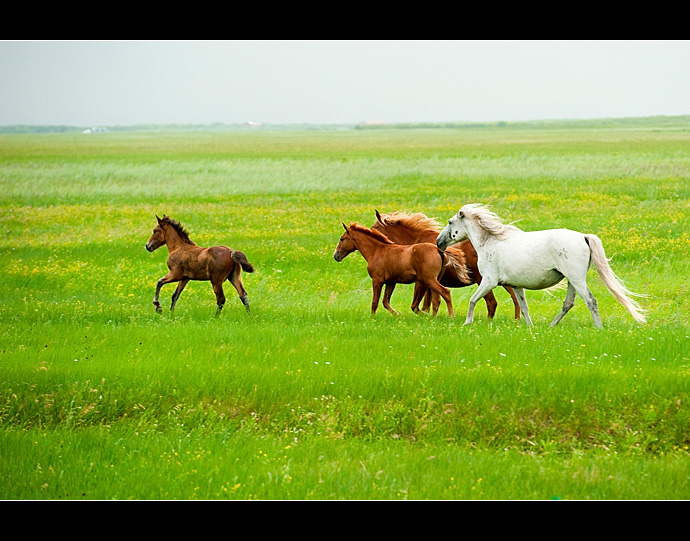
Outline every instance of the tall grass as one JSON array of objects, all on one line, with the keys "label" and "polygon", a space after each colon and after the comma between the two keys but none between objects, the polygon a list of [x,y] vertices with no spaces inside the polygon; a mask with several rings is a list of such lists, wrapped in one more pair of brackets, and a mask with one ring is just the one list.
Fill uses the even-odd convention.
[{"label": "tall grass", "polygon": [[[687,290],[689,172],[688,132],[681,130],[495,130],[400,130],[325,132],[282,132],[0,136],[0,296],[0,497],[15,499],[67,498],[126,499],[256,498],[513,499],[543,498],[684,499],[690,495],[690,328]],[[557,328],[547,327],[561,306],[563,293],[528,292],[533,329],[513,319],[512,303],[503,289],[495,290],[500,305],[494,322],[479,303],[473,326],[461,325],[472,287],[452,291],[457,320],[450,320],[443,307],[436,319],[410,313],[411,287],[398,286],[391,302],[402,314],[369,316],[370,283],[362,257],[354,253],[338,264],[331,257],[344,222],[374,223],[374,211],[415,210],[445,220],[466,202],[488,202],[499,215],[525,229],[564,227],[599,234],[615,271],[633,291],[645,294],[650,324],[639,327],[592,273],[588,276],[606,328],[597,332],[581,298]],[[258,272],[243,275],[253,313],[247,314],[230,286],[224,312],[215,319],[215,300],[208,282],[190,283],[173,313],[156,314],[151,303],[156,280],[165,274],[165,247],[151,255],[143,249],[159,213],[179,219],[199,245],[225,244],[245,252]],[[160,296],[168,305],[174,286]]]}]

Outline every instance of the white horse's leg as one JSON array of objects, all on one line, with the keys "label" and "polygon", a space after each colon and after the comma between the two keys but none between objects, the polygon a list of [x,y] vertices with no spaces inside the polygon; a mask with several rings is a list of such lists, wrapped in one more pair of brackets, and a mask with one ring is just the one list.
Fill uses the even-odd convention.
[{"label": "white horse's leg", "polygon": [[497,286],[497,283],[491,282],[484,276],[475,293],[471,297],[469,302],[467,315],[465,325],[471,324],[473,321],[473,316],[476,303],[486,295],[486,294]]},{"label": "white horse's leg", "polygon": [[573,306],[576,293],[574,286],[568,281],[568,286],[566,296],[564,300],[563,306],[561,311],[550,325],[552,327],[559,323],[560,321],[565,315]]},{"label": "white horse's leg", "polygon": [[528,307],[525,295],[523,288],[515,287],[513,285],[513,290],[515,294],[518,301],[519,306],[524,317],[525,321],[528,326],[532,326],[533,324],[531,319],[529,315]]},{"label": "white horse's leg", "polygon": [[[598,305],[596,300],[586,284],[584,280],[580,281],[576,281],[572,284],[579,295],[583,298],[592,315],[595,327],[600,328],[603,326],[598,310]],[[569,288],[571,283],[569,280]]]}]

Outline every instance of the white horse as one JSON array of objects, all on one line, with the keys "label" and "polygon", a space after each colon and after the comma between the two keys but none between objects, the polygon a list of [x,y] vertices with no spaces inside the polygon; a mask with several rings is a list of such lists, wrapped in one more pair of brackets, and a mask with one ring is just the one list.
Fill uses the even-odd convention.
[{"label": "white horse", "polygon": [[596,327],[602,326],[596,301],[586,283],[586,274],[591,262],[595,266],[600,277],[610,292],[632,315],[639,324],[647,322],[642,309],[628,295],[638,296],[627,289],[619,280],[610,268],[600,239],[595,235],[560,229],[526,232],[510,224],[506,224],[484,205],[470,204],[462,207],[437,236],[437,246],[442,250],[469,237],[478,254],[478,266],[483,280],[470,300],[465,324],[472,324],[475,305],[488,292],[498,286],[512,286],[527,325],[532,325],[525,296],[524,289],[536,290],[548,288],[558,283],[565,277],[569,283],[562,310],[550,325],[555,326],[573,306],[576,292],[583,298],[591,313]]}]

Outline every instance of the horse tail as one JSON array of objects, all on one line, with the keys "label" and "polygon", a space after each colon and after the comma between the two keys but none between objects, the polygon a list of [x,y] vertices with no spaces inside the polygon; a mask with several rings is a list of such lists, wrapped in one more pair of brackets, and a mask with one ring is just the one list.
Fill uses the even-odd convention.
[{"label": "horse tail", "polygon": [[645,310],[641,308],[637,302],[628,296],[646,297],[645,295],[634,293],[627,289],[620,280],[614,273],[609,264],[610,259],[607,258],[601,241],[599,237],[593,234],[585,234],[585,240],[589,246],[590,252],[590,263],[593,263],[600,277],[609,291],[631,314],[635,321],[641,324],[646,323]]},{"label": "horse tail", "polygon": [[441,266],[446,267],[452,267],[455,271],[458,277],[463,283],[467,284],[471,283],[466,265],[464,254],[460,249],[454,248],[449,248],[443,251],[439,249],[439,253],[442,253],[442,261],[445,253],[446,262]]},{"label": "horse tail", "polygon": [[443,250],[439,248],[437,248],[439,255],[441,259],[441,268],[437,277],[437,281],[438,279],[440,281],[445,271],[446,266],[450,263],[450,261],[446,262],[447,257]]},{"label": "horse tail", "polygon": [[231,257],[237,264],[241,265],[242,269],[247,272],[250,273],[254,272],[255,269],[253,265],[247,260],[246,256],[243,252],[239,251],[232,251]]}]

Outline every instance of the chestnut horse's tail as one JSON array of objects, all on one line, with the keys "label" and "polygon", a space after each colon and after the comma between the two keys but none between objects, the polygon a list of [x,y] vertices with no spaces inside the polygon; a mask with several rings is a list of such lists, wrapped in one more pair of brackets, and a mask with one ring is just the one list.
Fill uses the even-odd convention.
[{"label": "chestnut horse's tail", "polygon": [[445,269],[446,265],[450,262],[446,262],[447,258],[443,250],[439,249],[438,248],[438,252],[441,258],[441,269],[437,277],[438,280],[440,281],[445,271]]},{"label": "chestnut horse's tail", "polygon": [[445,267],[452,267],[455,271],[458,277],[463,283],[467,284],[472,283],[467,273],[467,269],[464,255],[462,251],[451,247],[444,251],[439,249],[439,252],[442,258],[442,265],[443,269],[441,275],[445,272]]},{"label": "chestnut horse's tail", "polygon": [[240,265],[245,272],[252,273],[255,269],[253,265],[247,260],[246,256],[243,252],[239,251],[232,251],[231,257],[234,261]]}]

